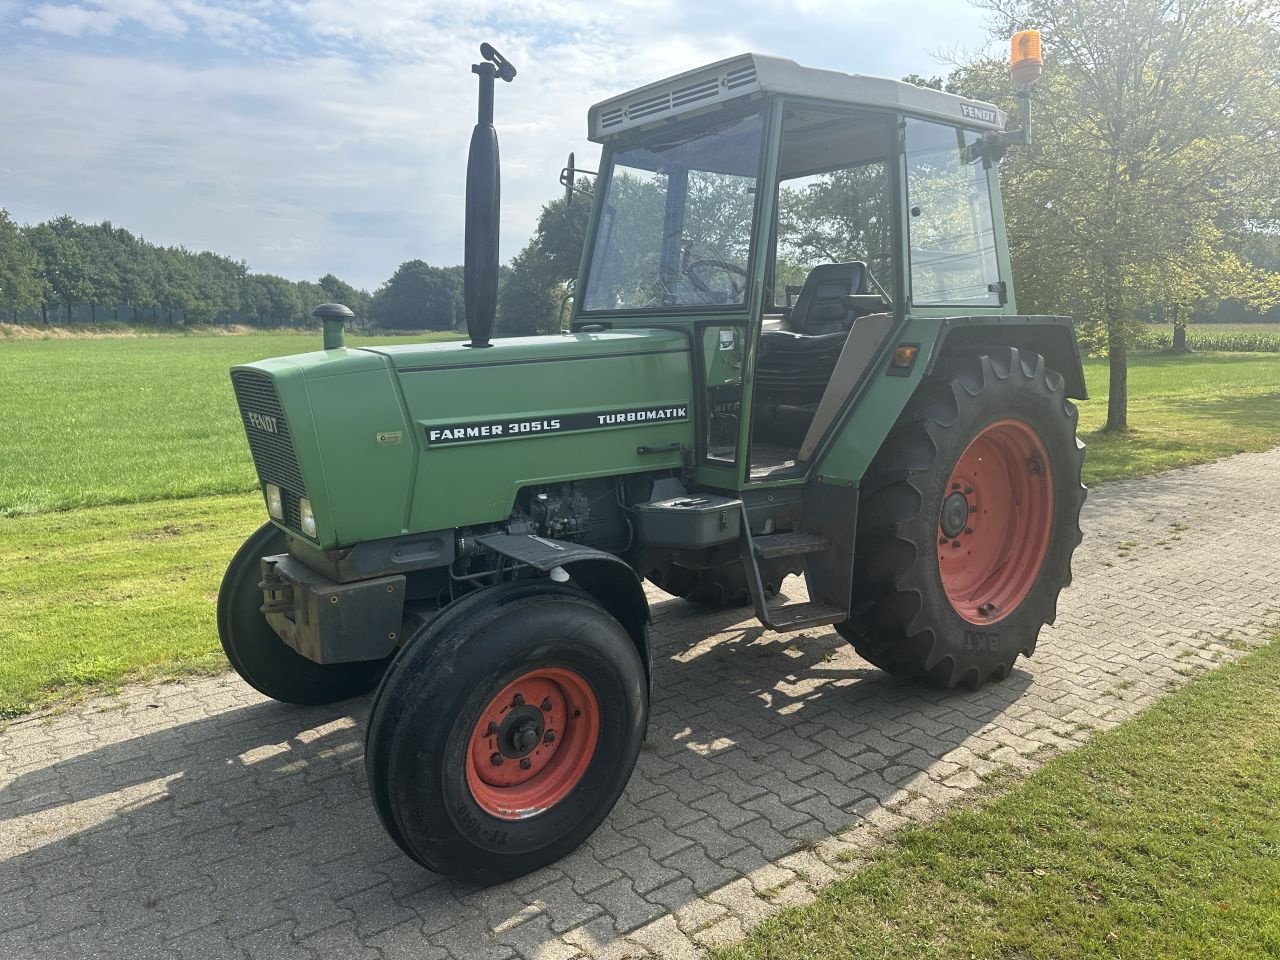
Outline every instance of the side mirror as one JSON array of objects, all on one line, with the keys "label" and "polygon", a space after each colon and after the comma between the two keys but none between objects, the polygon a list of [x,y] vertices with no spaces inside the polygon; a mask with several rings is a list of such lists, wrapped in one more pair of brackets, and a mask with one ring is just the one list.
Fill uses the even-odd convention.
[{"label": "side mirror", "polygon": [[597,176],[599,172],[576,168],[575,163],[575,153],[569,152],[567,164],[560,173],[559,181],[565,188],[564,198],[566,206],[571,205],[573,195],[577,190],[575,182],[576,174],[581,173],[591,176]]},{"label": "side mirror", "polygon": [[575,164],[575,154],[571,151],[568,155],[566,166],[561,170],[559,181],[565,187],[564,197],[566,206],[571,205],[574,188]]}]

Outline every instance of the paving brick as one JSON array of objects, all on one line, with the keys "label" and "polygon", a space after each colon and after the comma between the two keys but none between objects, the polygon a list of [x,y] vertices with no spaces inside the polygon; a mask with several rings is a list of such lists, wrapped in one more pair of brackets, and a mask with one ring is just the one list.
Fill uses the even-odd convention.
[{"label": "paving brick", "polygon": [[[635,776],[613,814],[585,845],[554,866],[486,891],[454,883],[416,867],[385,837],[369,804],[360,754],[368,697],[322,708],[294,708],[268,702],[233,676],[129,687],[53,717],[14,722],[0,730],[0,839],[0,957],[123,960],[277,957],[461,960],[675,957],[740,937],[748,926],[860,865],[888,831],[937,815],[1004,766],[1027,770],[1132,715],[1193,674],[1238,657],[1280,623],[1280,518],[1257,493],[1280,475],[1280,449],[1090,491],[1074,584],[1060,601],[1058,623],[1043,630],[1035,659],[1019,661],[1010,679],[977,692],[926,690],[868,668],[831,629],[783,638],[765,632],[743,611],[701,610],[652,590],[655,690],[650,733]],[[1169,542],[1175,523],[1215,533]],[[1113,568],[1117,544],[1129,541],[1133,559]],[[803,600],[803,584],[793,579],[783,590]]]}]

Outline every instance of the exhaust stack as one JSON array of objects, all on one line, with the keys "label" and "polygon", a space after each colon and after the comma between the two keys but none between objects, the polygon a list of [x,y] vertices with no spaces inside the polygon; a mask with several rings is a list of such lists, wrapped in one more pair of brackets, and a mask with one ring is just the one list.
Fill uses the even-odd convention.
[{"label": "exhaust stack", "polygon": [[480,51],[485,62],[472,65],[472,72],[478,75],[479,85],[478,115],[470,143],[466,187],[464,290],[465,314],[470,341],[467,346],[479,348],[489,347],[497,300],[500,193],[499,144],[493,122],[494,83],[496,77],[510,83],[516,75],[516,69],[488,43],[482,43]]}]

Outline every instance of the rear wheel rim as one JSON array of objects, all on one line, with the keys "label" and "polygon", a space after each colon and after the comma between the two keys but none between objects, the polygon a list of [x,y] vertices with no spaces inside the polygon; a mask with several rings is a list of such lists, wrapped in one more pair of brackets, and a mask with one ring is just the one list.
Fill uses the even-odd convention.
[{"label": "rear wheel rim", "polygon": [[944,591],[956,614],[972,624],[983,625],[998,622],[1013,613],[1029,594],[1041,570],[1049,544],[1054,505],[1052,472],[1046,446],[1036,431],[1024,421],[1007,419],[989,425],[975,436],[954,465],[938,513],[938,567]]},{"label": "rear wheel rim", "polygon": [[466,755],[466,781],[474,801],[487,813],[502,820],[524,820],[542,813],[564,800],[580,782],[594,755],[600,734],[600,706],[593,689],[581,675],[565,667],[542,667],[527,672],[504,686],[487,704],[472,731]]}]

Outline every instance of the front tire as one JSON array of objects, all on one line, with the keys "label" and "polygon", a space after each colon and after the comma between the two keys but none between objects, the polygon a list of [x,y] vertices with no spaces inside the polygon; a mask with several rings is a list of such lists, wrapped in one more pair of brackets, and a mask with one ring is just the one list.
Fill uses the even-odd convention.
[{"label": "front tire", "polygon": [[950,359],[918,389],[868,470],[859,511],[851,620],[836,627],[865,659],[898,677],[918,677],[946,689],[962,683],[973,688],[1008,675],[1018,655],[1032,656],[1042,625],[1054,622],[1059,592],[1071,582],[1071,557],[1082,538],[1079,517],[1086,493],[1080,478],[1085,449],[1076,436],[1077,410],[1065,397],[1063,378],[1037,354],[1001,347],[984,355]]},{"label": "front tire", "polygon": [[244,542],[229,564],[221,583],[217,603],[217,624],[220,642],[233,668],[251,686],[272,699],[299,705],[320,705],[340,701],[366,692],[376,685],[389,659],[337,664],[318,664],[302,656],[284,642],[269,625],[260,609],[263,602],[260,561],[262,557],[286,552],[286,542],[283,531],[267,522]]},{"label": "front tire", "polygon": [[430,869],[460,879],[486,884],[514,878],[556,861],[580,845],[608,815],[627,783],[643,740],[648,708],[644,667],[630,635],[613,617],[581,591],[540,581],[510,583],[480,590],[458,601],[411,637],[393,664],[377,694],[366,734],[366,768],[374,805],[389,834],[406,854]]}]

